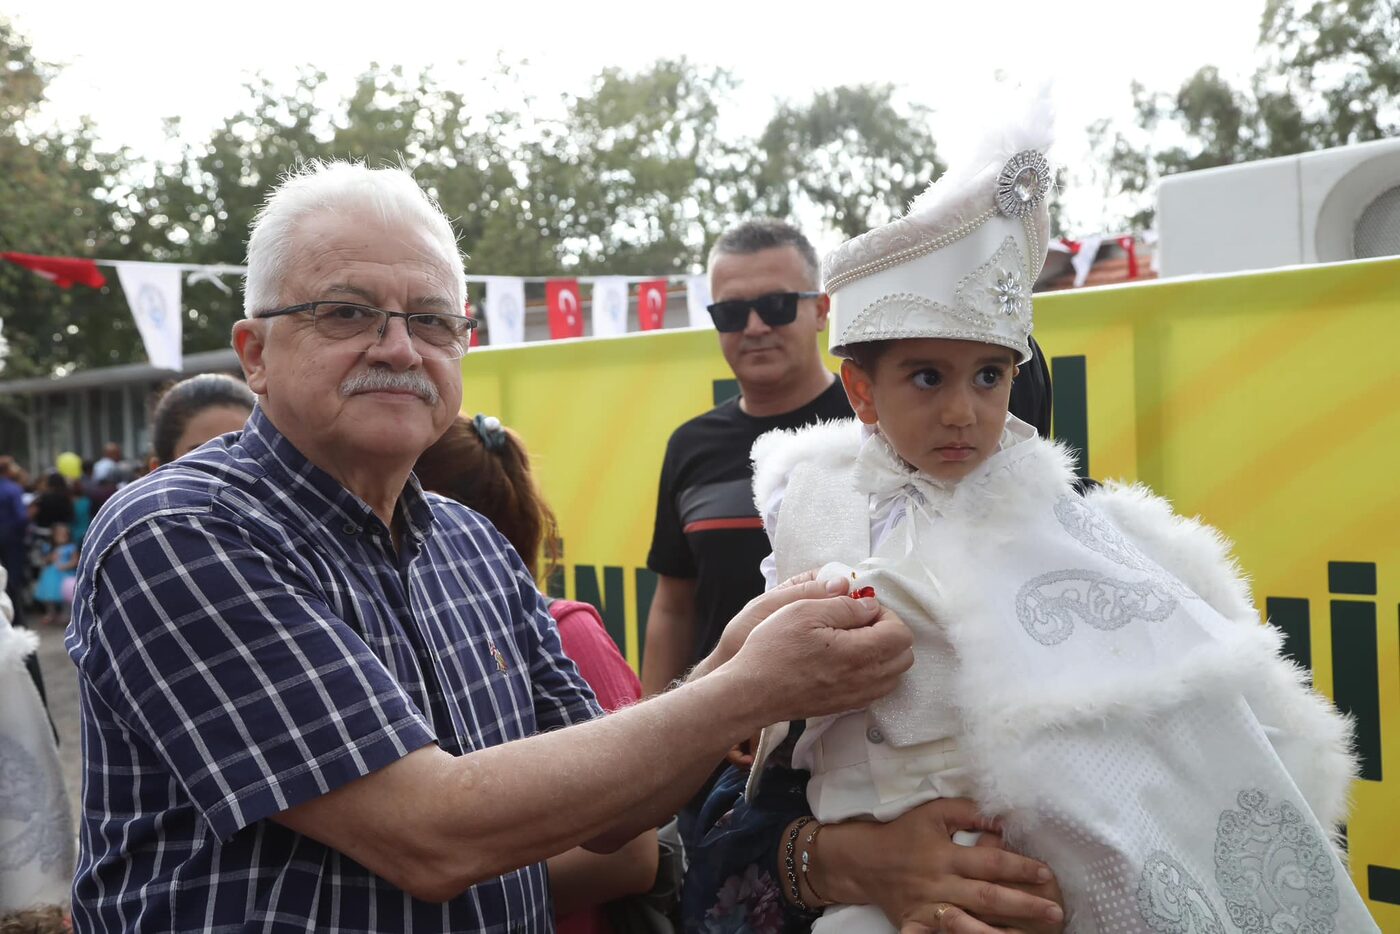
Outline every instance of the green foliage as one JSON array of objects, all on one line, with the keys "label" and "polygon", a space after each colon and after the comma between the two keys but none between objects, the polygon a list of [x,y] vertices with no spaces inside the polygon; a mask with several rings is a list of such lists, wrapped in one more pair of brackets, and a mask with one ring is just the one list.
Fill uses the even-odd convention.
[{"label": "green foliage", "polygon": [[[5,20],[0,20],[0,199],[4,221],[0,225],[0,251],[129,257],[114,235],[120,214],[108,199],[127,163],[124,154],[98,153],[90,141],[91,127],[86,121],[73,130],[32,130],[26,122],[42,103],[52,68],[35,59],[27,42]],[[116,285],[97,292],[87,289],[61,290],[18,266],[0,262],[0,320],[4,320],[4,375],[11,378],[60,371],[76,366],[124,362],[142,353],[134,324]]]},{"label": "green foliage", "polygon": [[762,157],[755,169],[755,207],[776,215],[790,215],[803,200],[821,212],[827,223],[849,239],[893,218],[944,169],[935,152],[934,142],[927,130],[928,109],[914,106],[908,116],[898,110],[894,102],[894,89],[888,85],[865,85],[818,92],[807,106],[781,105],[758,142]]},{"label": "green foliage", "polygon": [[1246,87],[1237,87],[1213,66],[1202,67],[1173,94],[1151,92],[1135,83],[1132,90],[1137,127],[1126,131],[1101,122],[1090,128],[1098,158],[1105,166],[1110,196],[1122,196],[1127,223],[1135,228],[1150,226],[1154,214],[1150,196],[1158,178],[1175,173],[1327,148],[1392,136],[1400,127],[1400,0],[1267,0],[1261,21],[1257,67]]},{"label": "green foliage", "polygon": [[[264,196],[279,176],[308,160],[335,157],[409,166],[458,226],[471,271],[507,275],[672,273],[701,269],[708,247],[726,227],[752,212],[811,217],[814,205],[828,224],[850,237],[893,215],[941,169],[922,109],[898,107],[891,87],[840,88],[816,94],[808,104],[781,104],[760,139],[724,139],[717,122],[736,81],[723,70],[701,68],[685,60],[662,60],[635,74],[607,68],[583,91],[548,108],[518,91],[517,69],[502,63],[495,74],[467,88],[444,87],[432,75],[372,65],[337,103],[322,72],[306,69],[286,88],[258,78],[247,85],[245,102],[204,140],[193,140],[175,119],[166,131],[181,147],[177,160],[154,164],[93,150],[87,124],[70,134],[31,135],[26,129],[52,72],[34,60],[26,43],[0,21],[6,72],[0,91],[0,201],[7,213],[0,244],[24,252],[208,264],[241,264],[248,229]],[[139,360],[145,356],[119,288],[62,291],[18,267],[0,264],[0,310],[12,348],[6,377]],[[230,327],[242,314],[240,293],[227,297],[208,284],[186,287],[185,352],[227,347]]]}]

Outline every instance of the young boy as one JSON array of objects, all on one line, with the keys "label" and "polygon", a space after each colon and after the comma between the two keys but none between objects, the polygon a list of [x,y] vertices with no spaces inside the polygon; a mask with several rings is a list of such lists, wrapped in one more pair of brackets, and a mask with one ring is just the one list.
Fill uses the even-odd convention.
[{"label": "young boy", "polygon": [[[1342,818],[1353,769],[1348,724],[1281,655],[1277,633],[1261,624],[1224,539],[1211,528],[1182,518],[1142,487],[1109,486],[1082,497],[1076,490],[1070,454],[1006,412],[1011,380],[1030,355],[1031,289],[1045,258],[1049,226],[1045,123],[1032,120],[997,135],[965,169],[948,172],[895,221],[843,245],[824,264],[831,300],[831,346],[857,420],[765,435],[754,447],[756,500],[775,551],[763,568],[770,584],[816,566],[870,589],[914,629],[916,663],[896,691],[867,710],[809,722],[794,752],[794,766],[811,769],[808,797],[816,821],[887,820],[936,797],[969,796],[1003,821],[1007,844],[1049,863],[1062,886],[1072,932],[1359,932],[1376,930],[1330,839]],[[894,930],[871,906],[829,907],[815,931],[860,934]],[[792,842],[797,872],[822,858],[812,825]],[[766,730],[751,783],[786,727]]]}]

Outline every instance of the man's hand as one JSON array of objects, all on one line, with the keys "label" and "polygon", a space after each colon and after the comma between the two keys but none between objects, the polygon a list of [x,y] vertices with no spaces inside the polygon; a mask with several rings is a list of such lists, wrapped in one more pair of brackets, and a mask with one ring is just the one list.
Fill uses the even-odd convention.
[{"label": "man's hand", "polygon": [[799,600],[844,595],[848,589],[848,582],[843,579],[822,584],[815,580],[817,571],[812,570],[791,578],[774,588],[750,600],[745,606],[726,626],[714,650],[693,669],[686,680],[691,680],[712,671],[731,659],[739,652],[749,635],[756,626],[779,609]]},{"label": "man's hand", "polygon": [[[799,599],[779,608],[752,629],[738,654],[724,666],[749,693],[763,724],[833,714],[858,709],[887,694],[913,662],[911,632],[895,614],[870,598],[856,600],[841,595]],[[825,586],[808,583],[790,589],[788,593],[816,586],[825,591]]]},{"label": "man's hand", "polygon": [[996,824],[979,816],[975,803],[965,799],[941,799],[921,806],[887,824],[853,821],[829,826],[823,831],[815,885],[829,898],[844,904],[875,904],[905,934],[991,934],[996,931],[1056,932],[1063,929],[1063,909],[1048,866],[992,845],[995,836],[984,845],[966,847],[953,843],[950,836],[959,830],[997,831]]}]

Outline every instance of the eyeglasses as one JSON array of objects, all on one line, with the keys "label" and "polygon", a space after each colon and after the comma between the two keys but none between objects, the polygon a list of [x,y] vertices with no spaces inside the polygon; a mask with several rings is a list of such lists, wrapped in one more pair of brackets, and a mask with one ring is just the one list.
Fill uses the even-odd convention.
[{"label": "eyeglasses", "polygon": [[315,333],[331,341],[347,341],[373,334],[374,339],[366,344],[364,350],[382,338],[391,318],[403,318],[415,347],[422,356],[443,359],[459,359],[466,354],[470,341],[470,332],[480,324],[475,318],[462,315],[420,312],[410,313],[388,311],[365,305],[338,301],[314,301],[258,314],[254,318],[265,319],[305,312],[310,312]]},{"label": "eyeglasses", "polygon": [[751,309],[756,312],[766,326],[775,327],[791,324],[796,317],[799,300],[818,297],[824,293],[818,291],[769,293],[755,298],[724,301],[711,304],[707,307],[719,332],[736,332],[745,329]]}]

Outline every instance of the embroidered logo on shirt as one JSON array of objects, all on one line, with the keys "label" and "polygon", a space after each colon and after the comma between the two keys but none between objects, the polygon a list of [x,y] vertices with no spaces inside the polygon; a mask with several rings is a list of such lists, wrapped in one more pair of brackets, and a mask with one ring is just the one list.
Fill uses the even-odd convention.
[{"label": "embroidered logo on shirt", "polygon": [[497,668],[499,672],[505,672],[509,670],[504,656],[493,642],[488,643],[490,653],[495,661]]}]

